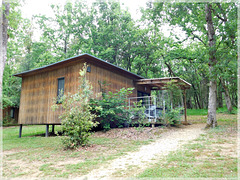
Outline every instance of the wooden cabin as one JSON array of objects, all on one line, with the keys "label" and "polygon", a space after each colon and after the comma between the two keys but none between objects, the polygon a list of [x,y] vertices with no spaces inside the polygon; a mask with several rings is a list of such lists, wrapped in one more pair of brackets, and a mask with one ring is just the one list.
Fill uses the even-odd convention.
[{"label": "wooden cabin", "polygon": [[[64,93],[68,92],[75,93],[79,86],[79,72],[82,68],[84,63],[87,63],[87,78],[93,86],[93,91],[95,95],[101,92],[99,81],[108,83],[108,90],[113,92],[122,88],[129,88],[133,86],[134,90],[131,96],[136,96],[139,94],[150,95],[152,89],[156,85],[158,89],[162,84],[155,84],[160,82],[155,79],[154,83],[148,80],[145,82],[143,77],[128,71],[91,55],[87,54],[83,54],[69,58],[65,60],[36,69],[13,75],[22,78],[22,85],[20,102],[19,117],[18,124],[20,124],[20,132],[19,136],[21,137],[22,125],[31,124],[42,124],[47,125],[46,134],[47,137],[49,125],[57,125],[61,124],[61,120],[58,118],[62,110],[60,107],[57,111],[53,111],[51,107],[55,102],[52,100],[57,97],[61,89]],[[187,89],[190,85],[185,83]],[[179,77],[177,81],[183,81]]]}]

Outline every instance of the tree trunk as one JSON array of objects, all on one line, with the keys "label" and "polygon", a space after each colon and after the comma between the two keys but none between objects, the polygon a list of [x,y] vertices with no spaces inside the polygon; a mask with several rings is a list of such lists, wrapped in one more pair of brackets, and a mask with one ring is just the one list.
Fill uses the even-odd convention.
[{"label": "tree trunk", "polygon": [[187,109],[192,109],[193,108],[192,105],[191,99],[188,99],[187,102]]},{"label": "tree trunk", "polygon": [[228,112],[232,112],[233,108],[232,109],[232,104],[230,98],[229,93],[230,92],[226,91],[224,93],[223,92],[225,101],[228,111]]},{"label": "tree trunk", "polygon": [[[202,109],[202,107],[199,100],[198,93],[197,93],[197,90],[192,82],[192,86],[194,91],[195,100],[196,101],[195,104],[197,104],[199,109]],[[197,107],[197,106],[196,106]],[[197,108],[196,108],[197,109]]]},{"label": "tree trunk", "polygon": [[216,81],[212,81],[211,79],[209,89],[209,94],[208,111],[208,116],[206,128],[211,127],[215,127],[217,126],[216,113],[216,99],[217,85]]},{"label": "tree trunk", "polygon": [[196,98],[195,93],[193,97],[194,103],[194,109],[200,109],[198,107]]},{"label": "tree trunk", "polygon": [[[218,108],[222,108],[223,106],[222,93],[222,92],[221,88],[218,88],[217,95],[218,93],[217,100],[218,104]],[[220,86],[219,85],[219,87],[220,87]]]},{"label": "tree trunk", "polygon": [[224,80],[221,78],[220,77],[220,81],[223,87],[224,91],[224,96],[226,105],[229,112],[231,112],[233,110],[231,101],[228,89],[225,84]]},{"label": "tree trunk", "polygon": [[[232,98],[232,105],[233,107],[237,107],[238,103],[238,96],[236,92],[238,91],[231,93],[230,93],[232,97],[231,100]],[[239,90],[239,89],[238,88],[238,90]],[[238,92],[238,94],[239,94],[239,93]]]},{"label": "tree trunk", "polygon": [[170,76],[173,77],[171,76],[175,77],[175,74],[172,69],[170,65],[170,63],[169,65],[166,61],[165,64],[167,66]]},{"label": "tree trunk", "polygon": [[67,37],[64,41],[64,52],[66,58],[67,56]]},{"label": "tree trunk", "polygon": [[[0,24],[1,22],[0,31],[0,116],[1,120],[3,119],[2,115],[2,87],[3,73],[7,56],[7,47],[8,33],[7,35],[8,21],[7,16],[9,15],[9,11],[10,5],[7,1],[6,3],[4,0],[2,2],[2,6],[0,12]],[[2,7],[6,7],[5,8],[3,12]],[[2,121],[1,122],[2,124]]]},{"label": "tree trunk", "polygon": [[[209,82],[205,77],[201,82],[202,95],[203,109],[207,109],[208,105],[208,101],[209,87],[205,85],[209,83]],[[204,75],[202,76],[206,77],[206,75]]]},{"label": "tree trunk", "polygon": [[206,18],[208,34],[208,38],[209,44],[208,42],[209,48],[209,63],[210,81],[209,92],[208,111],[208,116],[206,128],[211,127],[215,127],[217,126],[216,111],[216,107],[217,103],[216,99],[217,95],[217,84],[215,72],[216,57],[216,49],[215,44],[216,46],[215,33],[214,26],[212,20],[212,6],[210,3],[206,3],[205,10],[206,14],[205,18]]}]

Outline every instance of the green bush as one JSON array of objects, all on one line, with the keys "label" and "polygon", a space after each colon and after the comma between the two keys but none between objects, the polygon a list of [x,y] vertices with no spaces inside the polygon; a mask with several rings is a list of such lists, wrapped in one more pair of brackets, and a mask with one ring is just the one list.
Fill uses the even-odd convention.
[{"label": "green bush", "polygon": [[121,89],[115,93],[109,91],[108,93],[104,93],[104,94],[101,99],[91,99],[91,103],[90,104],[92,111],[92,112],[96,114],[101,125],[103,129],[107,131],[108,130],[113,127],[122,127],[125,125],[129,124],[130,120],[130,111],[128,107],[128,103],[127,98],[132,92],[133,88],[123,88]]},{"label": "green bush", "polygon": [[171,109],[170,111],[166,113],[166,119],[165,117],[166,121],[166,125],[172,125],[170,126],[174,125],[178,125],[181,124],[181,114],[180,112],[184,109],[182,108],[174,108],[176,109]]},{"label": "green bush", "polygon": [[[78,91],[76,94],[72,94],[68,93],[67,95],[63,95],[61,98],[61,105],[63,109],[64,109],[62,114],[60,115],[61,123],[64,134],[63,138],[62,136],[62,141],[65,149],[71,149],[86,145],[87,144],[89,140],[89,136],[91,135],[90,131],[93,127],[97,126],[97,122],[94,122],[95,115],[91,113],[91,109],[89,105],[90,97],[92,93],[92,87],[88,81],[86,79],[86,69],[87,67],[85,63],[83,69],[79,71],[80,77],[80,86]],[[53,109],[59,108],[59,104],[54,104]]]},{"label": "green bush", "polygon": [[145,113],[146,107],[142,106],[142,100],[141,100],[137,102],[133,102],[133,105],[130,110],[132,115],[134,119],[134,122],[131,123],[134,125],[138,125],[138,127],[136,129],[141,131],[145,126],[149,126],[151,124],[148,122],[148,118],[147,118]]},{"label": "green bush", "polygon": [[18,124],[15,119],[14,119],[9,116],[7,116],[3,118],[2,125],[5,126],[9,126],[18,125]]},{"label": "green bush", "polygon": [[174,109],[179,107],[179,105],[182,105],[183,106],[182,92],[180,88],[178,87],[182,84],[180,83],[178,83],[178,85],[172,80],[168,82],[167,83],[167,95],[168,93],[166,100],[165,98],[166,107],[169,109]]}]

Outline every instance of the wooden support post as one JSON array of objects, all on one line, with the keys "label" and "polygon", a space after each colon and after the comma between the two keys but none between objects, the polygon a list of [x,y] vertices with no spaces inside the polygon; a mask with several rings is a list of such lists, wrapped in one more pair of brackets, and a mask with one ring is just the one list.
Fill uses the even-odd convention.
[{"label": "wooden support post", "polygon": [[185,125],[189,125],[191,124],[187,122],[187,111],[186,98],[186,89],[183,90],[184,98],[184,120],[183,124]]},{"label": "wooden support post", "polygon": [[52,125],[52,132],[54,135],[54,126],[56,125]]},{"label": "wooden support post", "polygon": [[22,134],[22,124],[20,124],[19,133],[19,138],[21,138]]},{"label": "wooden support post", "polygon": [[46,127],[46,132],[45,137],[48,137],[49,133],[49,124],[47,124]]},{"label": "wooden support post", "polygon": [[184,113],[185,119],[185,123],[187,123],[187,113],[186,100],[186,89],[184,89]]}]

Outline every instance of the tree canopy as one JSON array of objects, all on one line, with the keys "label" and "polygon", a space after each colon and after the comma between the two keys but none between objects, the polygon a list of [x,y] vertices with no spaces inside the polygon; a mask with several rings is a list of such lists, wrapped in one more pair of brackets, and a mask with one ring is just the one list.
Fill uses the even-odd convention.
[{"label": "tree canopy", "polygon": [[[9,19],[10,28],[8,30],[9,37],[6,68],[5,67],[3,82],[3,96],[5,106],[17,106],[19,102],[21,80],[11,76],[13,73],[32,69],[83,53],[88,53],[133,72],[148,78],[166,77],[177,76],[186,80],[193,85],[187,94],[187,104],[188,108],[208,108],[210,113],[214,112],[225,103],[231,112],[233,106],[237,105],[237,3],[177,3],[149,2],[141,11],[142,17],[137,21],[132,18],[131,14],[127,9],[123,9],[119,1],[97,1],[90,5],[83,1],[75,1],[73,2],[66,2],[64,6],[56,5],[51,5],[54,16],[48,18],[46,14],[34,15],[31,20],[22,18],[20,14],[18,17],[18,28],[14,29],[15,24],[14,20]],[[173,29],[181,29],[180,33],[174,33],[177,31],[171,31],[170,36],[165,36],[162,30],[165,25],[169,25]],[[34,28],[40,29],[42,33],[39,40],[34,40],[33,35]]]}]

